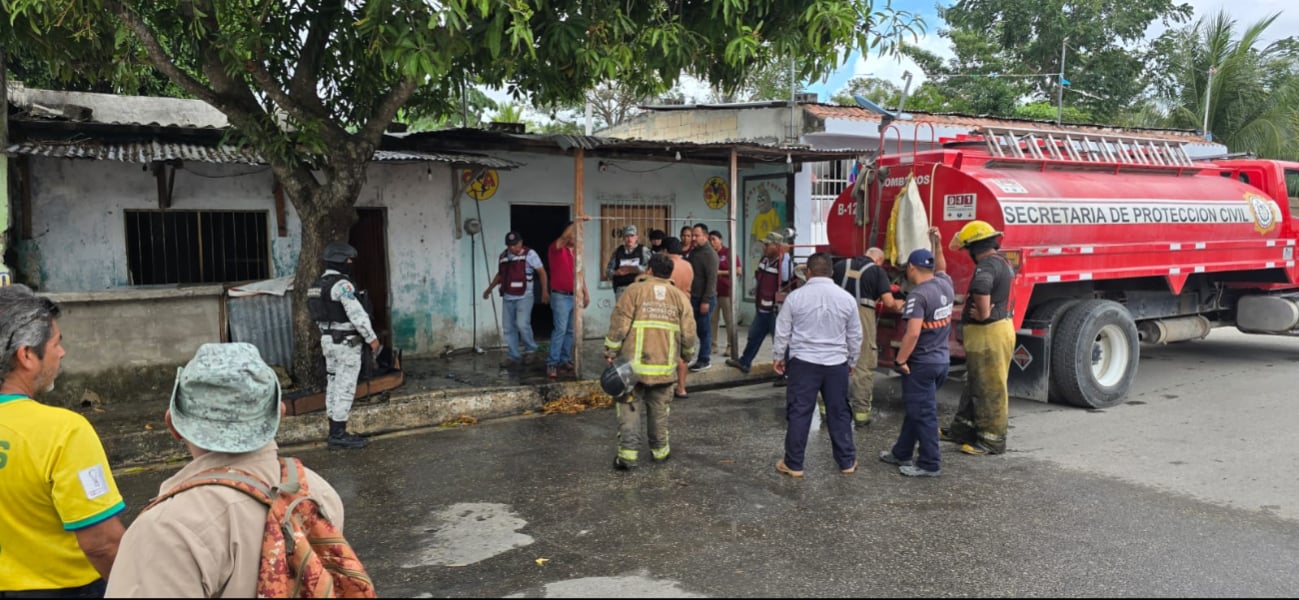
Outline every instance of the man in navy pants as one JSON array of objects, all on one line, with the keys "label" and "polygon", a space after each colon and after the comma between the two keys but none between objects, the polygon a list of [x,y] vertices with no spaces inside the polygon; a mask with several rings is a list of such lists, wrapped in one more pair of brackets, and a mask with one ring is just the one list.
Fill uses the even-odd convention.
[{"label": "man in navy pants", "polygon": [[811,421],[819,393],[824,400],[835,462],[843,475],[854,473],[857,469],[849,394],[849,378],[861,347],[862,331],[855,299],[832,280],[833,264],[828,253],[816,253],[807,260],[808,282],[788,296],[776,320],[773,367],[777,374],[788,374],[787,399],[787,427],[784,456],[776,465],[776,471],[796,478],[804,476],[803,463]]},{"label": "man in navy pants", "polygon": [[[948,347],[954,292],[951,279],[945,272],[945,263],[936,228],[931,228],[930,235],[936,254],[926,249],[915,250],[909,255],[906,266],[907,277],[915,286],[908,295],[902,317],[908,324],[895,360],[895,367],[902,375],[902,393],[906,414],[900,433],[893,448],[880,454],[881,461],[898,466],[902,475],[914,477],[935,477],[941,474],[941,458],[938,440],[937,392],[946,380],[950,360]],[[912,460],[918,443],[919,453],[913,465]]]}]

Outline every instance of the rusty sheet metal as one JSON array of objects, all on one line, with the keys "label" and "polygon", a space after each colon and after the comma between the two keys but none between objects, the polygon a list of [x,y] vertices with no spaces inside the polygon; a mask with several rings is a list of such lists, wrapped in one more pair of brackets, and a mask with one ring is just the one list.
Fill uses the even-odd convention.
[{"label": "rusty sheet metal", "polygon": [[[144,142],[102,142],[94,140],[29,140],[10,145],[6,150],[9,155],[37,156],[55,158],[106,160],[134,163],[146,163],[176,160],[208,163],[257,165],[266,164],[254,149],[226,145],[214,146],[199,144],[156,141]],[[522,165],[507,159],[465,153],[378,150],[373,159],[377,161],[432,162],[480,166],[499,169],[511,169]]]},{"label": "rusty sheet metal", "polygon": [[263,358],[268,364],[289,367],[293,356],[292,315],[291,295],[280,296],[268,294],[226,298],[231,341],[251,343],[258,348]]}]

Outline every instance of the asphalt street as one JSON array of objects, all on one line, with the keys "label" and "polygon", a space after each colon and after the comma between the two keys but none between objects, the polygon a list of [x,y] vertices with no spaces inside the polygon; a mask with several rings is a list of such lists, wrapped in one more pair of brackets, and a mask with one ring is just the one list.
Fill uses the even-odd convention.
[{"label": "asphalt street", "polygon": [[[387,435],[358,453],[299,447],[290,451],[329,479],[347,503],[346,531],[384,596],[676,596],[1289,596],[1299,589],[1299,445],[1295,443],[1299,339],[1258,337],[1218,330],[1208,340],[1142,349],[1141,372],[1126,404],[1099,412],[1013,400],[1009,453],[997,457],[969,457],[944,444],[943,477],[912,481],[874,458],[897,434],[896,380],[877,381],[878,421],[857,439],[861,469],[848,477],[835,470],[824,430],[812,436],[804,480],[794,480],[774,471],[784,435],[783,391],[767,384],[699,393],[672,405],[671,460],[626,473],[613,471],[615,414],[603,409],[572,416],[527,416],[487,421],[467,428]],[[118,480],[133,516],[170,470],[121,475]],[[941,395],[944,419],[953,410],[961,382],[951,381]]]}]

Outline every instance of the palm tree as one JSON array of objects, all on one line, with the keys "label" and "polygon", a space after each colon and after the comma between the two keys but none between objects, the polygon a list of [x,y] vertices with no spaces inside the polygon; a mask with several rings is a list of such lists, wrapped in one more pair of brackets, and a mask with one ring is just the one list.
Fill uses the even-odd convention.
[{"label": "palm tree", "polygon": [[1299,43],[1292,37],[1265,44],[1263,35],[1280,14],[1275,14],[1249,25],[1236,37],[1236,22],[1224,11],[1201,19],[1185,30],[1170,33],[1157,45],[1165,54],[1166,68],[1163,80],[1159,83],[1161,103],[1166,107],[1168,123],[1173,126],[1199,129],[1204,126],[1207,106],[1208,130],[1214,140],[1224,144],[1233,152],[1248,151],[1262,157],[1294,159],[1299,157],[1299,95]]}]

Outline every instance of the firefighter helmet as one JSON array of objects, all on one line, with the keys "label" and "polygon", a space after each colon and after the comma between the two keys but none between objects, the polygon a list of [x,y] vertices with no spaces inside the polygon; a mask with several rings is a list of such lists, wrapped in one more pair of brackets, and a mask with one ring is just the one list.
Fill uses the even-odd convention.
[{"label": "firefighter helmet", "polygon": [[603,371],[600,380],[602,390],[617,401],[621,401],[625,398],[629,397],[637,380],[637,376],[632,369],[631,362],[624,358],[618,358]]},{"label": "firefighter helmet", "polygon": [[960,229],[954,237],[949,245],[950,249],[955,250],[968,247],[972,243],[997,237],[1002,236],[1003,233],[994,229],[992,225],[982,220],[972,220]]}]

